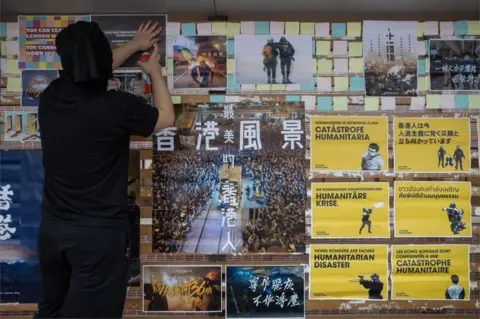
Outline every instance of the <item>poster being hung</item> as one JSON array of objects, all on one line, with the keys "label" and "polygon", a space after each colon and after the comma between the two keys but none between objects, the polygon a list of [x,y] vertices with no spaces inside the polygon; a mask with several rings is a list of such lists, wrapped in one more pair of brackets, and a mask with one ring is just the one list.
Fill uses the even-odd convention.
[{"label": "poster being hung", "polygon": [[402,181],[400,182],[395,182],[394,221],[396,237],[472,237],[471,182],[447,181],[443,182]]},{"label": "poster being hung", "polygon": [[398,245],[392,246],[391,258],[392,270],[391,278],[392,280],[392,300],[439,300],[458,301],[470,299],[470,249],[469,245]]},{"label": "poster being hung", "polygon": [[143,311],[148,313],[155,312],[166,312],[171,313],[180,312],[184,313],[189,312],[203,313],[210,312],[221,312],[223,300],[222,295],[222,266],[193,266],[189,265],[177,266],[169,266],[145,265],[143,268]]},{"label": "poster being hung", "polygon": [[[140,26],[144,23],[151,22],[151,24],[157,23],[162,30],[158,36],[159,42],[159,50],[161,57],[161,65],[166,67],[166,30],[167,16],[164,14],[108,14],[106,15],[91,15],[91,20],[99,24],[100,27],[103,31],[110,42],[112,49],[122,45],[133,39]],[[138,52],[128,59],[120,68],[132,68],[139,69],[138,62],[144,52]]]},{"label": "poster being hung", "polygon": [[378,171],[388,171],[388,117],[363,117],[341,116],[313,116],[311,119],[310,131],[311,171],[317,172],[334,171]]},{"label": "poster being hung", "polygon": [[109,80],[109,84],[108,89],[111,90],[116,90],[125,92],[139,96],[144,95],[145,91],[144,82],[142,78],[142,73],[135,71],[118,71],[113,73],[113,79]]},{"label": "poster being hung", "polygon": [[390,238],[389,215],[389,183],[384,183],[376,182],[374,183],[312,183],[312,194],[311,198],[312,216],[312,238]]},{"label": "poster being hung", "polygon": [[393,123],[394,147],[394,172],[399,173],[469,173],[471,168],[470,145],[470,118],[394,118]]},{"label": "poster being hung", "polygon": [[65,27],[78,21],[90,21],[90,16],[68,16],[64,15],[54,16],[39,16],[23,15],[18,17],[19,35],[18,42],[19,48],[18,69],[62,69],[60,58],[56,53],[55,37]]},{"label": "poster being hung", "polygon": [[40,95],[48,86],[52,81],[59,77],[58,71],[54,70],[22,70],[22,84],[21,107],[37,107],[39,104],[39,99]]},{"label": "poster being hung", "polygon": [[379,301],[388,299],[388,270],[387,249],[386,245],[335,245],[310,245],[310,278],[309,299],[318,300],[364,300]]},{"label": "poster being hung", "polygon": [[417,35],[418,21],[363,21],[363,46],[364,68],[366,92],[366,96],[415,96],[417,93]]},{"label": "poster being hung", "polygon": [[292,266],[285,266],[226,266],[226,281],[226,318],[246,319],[249,318],[297,318],[295,319],[305,318],[305,284],[304,265]]},{"label": "poster being hung", "polygon": [[40,142],[40,135],[38,121],[38,115],[36,112],[18,111],[4,111],[5,121],[5,129],[4,142]]},{"label": "poster being hung", "polygon": [[153,252],[170,253],[180,252],[213,254],[222,253],[304,253],[305,247],[306,178],[305,171],[304,103],[265,103],[245,102],[247,103],[186,105],[177,111],[176,127],[163,130],[156,134],[154,141],[153,164],[153,205],[152,244]]},{"label": "poster being hung", "polygon": [[478,57],[478,53],[480,49],[480,41],[471,39],[429,39],[430,79],[430,91],[479,91],[479,86],[480,78],[478,69],[480,61]]}]

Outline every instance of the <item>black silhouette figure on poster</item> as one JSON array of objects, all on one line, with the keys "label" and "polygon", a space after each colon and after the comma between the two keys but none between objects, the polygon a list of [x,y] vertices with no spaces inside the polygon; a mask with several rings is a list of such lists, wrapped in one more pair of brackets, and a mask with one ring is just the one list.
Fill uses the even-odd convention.
[{"label": "black silhouette figure on poster", "polygon": [[464,300],[465,298],[465,289],[457,283],[459,283],[459,277],[455,274],[451,276],[451,279],[452,285],[447,288],[445,292],[445,298],[451,300]]},{"label": "black silhouette figure on poster", "polygon": [[455,170],[458,170],[459,166],[461,171],[463,171],[463,159],[465,159],[465,156],[463,150],[461,149],[459,145],[457,145],[453,155],[453,157],[455,161]]},{"label": "black silhouette figure on poster", "polygon": [[384,285],[382,281],[380,281],[380,278],[378,274],[374,273],[370,276],[370,280],[365,280],[363,275],[359,275],[359,283],[366,289],[368,289],[368,299],[382,300],[383,299],[382,292]]},{"label": "black silhouette figure on poster", "polygon": [[368,228],[368,232],[371,233],[371,226],[372,224],[370,220],[370,215],[372,214],[373,210],[373,208],[369,209],[370,208],[363,208],[362,211],[362,224],[359,231],[359,234],[361,234],[365,226],[369,227]]},{"label": "black silhouette figure on poster", "polygon": [[379,153],[379,149],[380,149],[379,145],[375,143],[371,143],[368,147],[368,151],[363,154],[362,157],[361,165],[361,169],[365,171],[379,171],[383,169],[384,165],[383,159],[381,157]]},{"label": "black silhouette figure on poster", "polygon": [[465,224],[462,220],[464,214],[464,210],[463,209],[459,209],[457,208],[455,203],[451,202],[449,206],[442,209],[442,210],[447,212],[448,219],[451,224],[450,228],[451,228],[452,233],[456,235],[461,231],[465,230],[466,229],[466,225]]},{"label": "black silhouette figure on poster", "polygon": [[290,80],[291,69],[292,65],[292,61],[295,61],[294,54],[295,54],[295,50],[292,44],[283,36],[282,36],[278,42],[274,42],[272,38],[268,39],[267,44],[263,47],[262,51],[264,68],[263,69],[267,74],[267,83],[272,84],[278,83],[276,81],[276,71],[278,63],[278,57],[280,57],[280,68],[283,79],[282,80],[282,84],[288,84],[292,83]]},{"label": "black silhouette figure on poster", "polygon": [[442,147],[444,146],[440,146],[440,147],[437,153],[438,157],[438,167],[442,166],[440,167],[444,168],[445,166],[445,160],[446,150]]},{"label": "black silhouette figure on poster", "polygon": [[[462,149],[461,149],[459,145],[458,144],[453,152],[453,156],[450,155],[445,148],[441,145],[438,150],[437,152],[438,162],[438,167],[447,168],[451,167],[455,167],[455,171],[459,169],[463,172],[463,160],[466,158],[464,153]],[[452,162],[455,161],[455,163]]]}]

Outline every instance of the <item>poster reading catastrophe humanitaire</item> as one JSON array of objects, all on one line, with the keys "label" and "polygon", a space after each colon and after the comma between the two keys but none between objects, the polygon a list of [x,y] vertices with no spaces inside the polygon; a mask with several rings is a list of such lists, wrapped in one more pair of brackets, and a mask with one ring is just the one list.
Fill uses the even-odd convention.
[{"label": "poster reading catastrophe humanitaire", "polygon": [[391,256],[392,262],[392,300],[436,300],[461,301],[470,299],[470,274],[469,245],[402,245],[398,246],[392,246],[392,251]]}]

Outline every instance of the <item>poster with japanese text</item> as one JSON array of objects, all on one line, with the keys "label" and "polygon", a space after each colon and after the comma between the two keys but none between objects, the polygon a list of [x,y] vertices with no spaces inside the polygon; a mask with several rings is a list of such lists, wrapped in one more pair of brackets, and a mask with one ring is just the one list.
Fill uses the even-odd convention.
[{"label": "poster with japanese text", "polygon": [[398,245],[392,246],[391,258],[392,270],[391,276],[392,284],[392,300],[437,300],[460,301],[470,299],[470,249],[469,245]]},{"label": "poster with japanese text", "polygon": [[311,198],[312,216],[312,238],[390,238],[389,215],[389,183],[371,182],[373,183],[312,183],[312,194]]},{"label": "poster with japanese text", "polygon": [[387,245],[333,245],[311,245],[309,257],[310,259],[310,278],[309,299],[318,300],[362,300],[379,301],[388,299],[388,274]]},{"label": "poster with japanese text", "polygon": [[222,295],[222,266],[193,266],[189,265],[175,266],[169,266],[145,265],[143,268],[143,311],[148,313],[155,312],[167,312],[171,313],[180,312],[184,313],[189,312],[203,313],[208,312],[221,312],[223,300]]},{"label": "poster with japanese text", "polygon": [[226,266],[226,318],[244,319],[249,318],[305,318],[305,280],[304,265],[292,266],[283,265],[281,266]]},{"label": "poster with japanese text", "polygon": [[394,189],[394,215],[395,237],[472,237],[471,184],[470,182],[444,181],[400,181],[395,183]]},{"label": "poster with japanese text", "polygon": [[393,124],[394,146],[394,169],[396,173],[469,173],[471,168],[470,145],[470,118],[393,118]]},{"label": "poster with japanese text", "polygon": [[18,40],[19,48],[18,69],[62,69],[60,58],[56,52],[55,38],[62,29],[78,21],[90,21],[90,16],[70,16],[66,15],[50,16],[40,16],[23,15],[18,16],[19,36]]},{"label": "poster with japanese text", "polygon": [[300,103],[264,103],[246,102],[240,103],[184,105],[176,111],[176,126],[158,132],[154,139],[153,166],[153,205],[152,244],[153,252],[168,253],[202,253],[206,254],[229,253],[303,253],[305,249],[305,226],[306,190],[304,104]]},{"label": "poster with japanese text", "polygon": [[317,172],[334,171],[370,171],[375,172],[384,171],[388,171],[388,117],[334,116],[312,116],[310,130],[311,140],[310,144],[311,156],[311,171]]}]

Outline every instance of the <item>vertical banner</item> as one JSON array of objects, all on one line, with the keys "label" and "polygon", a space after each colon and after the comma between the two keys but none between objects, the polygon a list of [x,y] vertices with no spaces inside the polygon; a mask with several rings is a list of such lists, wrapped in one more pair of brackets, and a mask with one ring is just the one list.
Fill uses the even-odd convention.
[{"label": "vertical banner", "polygon": [[392,281],[392,300],[398,300],[470,300],[470,266],[469,253],[470,249],[469,245],[400,245],[398,246],[392,246],[392,273],[391,277]]},{"label": "vertical banner", "polygon": [[388,274],[387,245],[310,245],[310,278],[309,299],[320,300],[326,300],[330,299],[337,300],[388,300]]},{"label": "vertical banner", "polygon": [[439,182],[405,181],[395,183],[394,219],[395,233],[395,237],[472,237],[472,232],[471,187],[471,182],[457,182],[453,181]]},{"label": "vertical banner", "polygon": [[364,68],[366,92],[366,96],[415,96],[417,93],[417,62],[418,58],[417,49],[417,37],[418,21],[363,21],[363,46]]},{"label": "vertical banner", "polygon": [[449,173],[453,172],[462,173],[469,173],[471,168],[470,145],[470,118],[394,118],[393,123],[394,147],[394,169],[396,173]]},{"label": "vertical banner", "polygon": [[226,318],[246,319],[247,318],[305,318],[305,278],[303,265],[293,266],[284,265],[280,266],[226,266],[227,275],[226,284]]},{"label": "vertical banner", "polygon": [[166,312],[170,313],[181,312],[183,313],[188,312],[203,313],[208,312],[221,312],[223,300],[222,295],[222,266],[162,266],[148,265],[143,267],[143,289],[144,293],[143,306],[143,311],[148,313],[153,312]]},{"label": "vertical banner", "polygon": [[152,246],[153,252],[168,253],[178,252],[215,254],[220,253],[303,253],[305,249],[305,222],[306,198],[304,104],[300,103],[249,103],[186,105],[177,112],[176,126],[157,132],[154,141],[153,164],[153,203]]},{"label": "vertical banner", "polygon": [[388,171],[388,117],[382,117],[316,116],[311,117],[310,133],[311,139],[310,145],[311,155],[311,171],[315,172],[336,171]]},{"label": "vertical banner", "polygon": [[24,16],[18,16],[19,34],[18,42],[19,48],[18,69],[62,69],[60,57],[56,53],[55,37],[65,27],[78,21],[90,21],[90,16],[36,16],[26,15]]},{"label": "vertical banner", "polygon": [[312,216],[312,238],[390,238],[389,215],[389,183],[312,183],[312,194],[311,198]]}]

